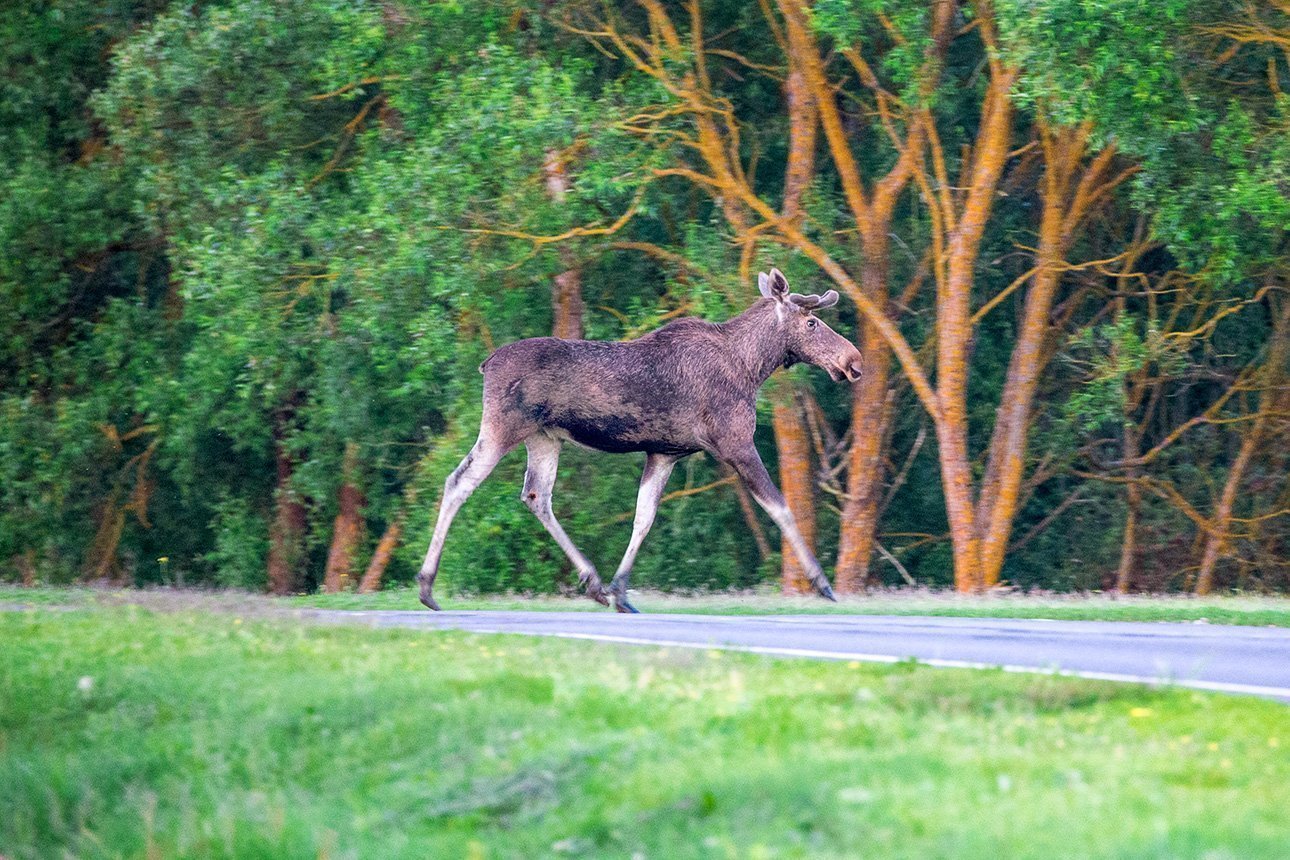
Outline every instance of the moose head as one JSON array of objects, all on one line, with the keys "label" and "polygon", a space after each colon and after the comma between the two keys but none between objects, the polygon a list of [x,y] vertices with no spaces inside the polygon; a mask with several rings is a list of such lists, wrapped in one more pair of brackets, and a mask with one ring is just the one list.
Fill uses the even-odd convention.
[{"label": "moose head", "polygon": [[808,363],[824,369],[835,382],[845,379],[850,382],[857,382],[864,372],[861,354],[851,342],[837,333],[815,315],[815,311],[831,307],[838,303],[839,294],[831,289],[823,295],[804,295],[791,293],[786,278],[776,267],[769,274],[759,273],[758,285],[761,295],[775,302],[776,317],[785,345],[784,366],[789,367],[797,363]]}]

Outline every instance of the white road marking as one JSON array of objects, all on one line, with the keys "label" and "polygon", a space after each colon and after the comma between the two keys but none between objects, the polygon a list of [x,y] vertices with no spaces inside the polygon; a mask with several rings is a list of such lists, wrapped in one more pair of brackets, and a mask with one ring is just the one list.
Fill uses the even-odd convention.
[{"label": "white road marking", "polygon": [[720,643],[705,643],[603,634],[543,631],[531,632],[486,628],[457,628],[474,633],[525,635],[664,647],[744,652],[773,656],[798,657],[891,664],[911,661],[917,664],[940,668],[994,669],[1010,673],[1034,674],[1156,686],[1172,686],[1209,691],[1261,696],[1290,700],[1290,688],[1204,680],[1145,676],[1128,674],[990,663],[936,658],[920,658],[858,652]]}]

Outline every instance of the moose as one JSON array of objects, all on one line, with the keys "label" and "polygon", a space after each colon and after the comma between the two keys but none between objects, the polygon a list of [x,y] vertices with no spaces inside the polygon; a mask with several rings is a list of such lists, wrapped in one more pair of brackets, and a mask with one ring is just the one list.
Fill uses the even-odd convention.
[{"label": "moose", "polygon": [[[819,595],[834,601],[833,591],[754,446],[756,392],[777,368],[806,362],[826,370],[834,382],[859,380],[863,363],[858,349],[813,313],[837,304],[839,294],[831,289],[822,296],[793,294],[779,269],[758,276],[760,298],[744,312],[720,324],[683,317],[637,339],[618,343],[540,337],[518,341],[497,349],[479,367],[484,377],[482,418],[477,442],[446,482],[431,543],[418,576],[421,603],[438,611],[432,591],[448,530],[459,508],[506,454],[523,442],[529,454],[521,497],[572,562],[589,597],[624,614],[637,612],[627,598],[629,576],[642,542],[651,527],[665,485],[677,461],[702,450],[731,467],[786,537]],[[607,590],[592,563],[573,543],[554,515],[551,500],[563,441],[609,453],[642,452],[646,455],[629,545]]]}]

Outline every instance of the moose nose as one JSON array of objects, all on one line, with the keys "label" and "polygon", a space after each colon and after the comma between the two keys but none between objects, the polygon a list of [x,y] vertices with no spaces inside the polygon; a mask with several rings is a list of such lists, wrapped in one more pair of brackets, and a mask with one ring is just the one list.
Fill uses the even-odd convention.
[{"label": "moose nose", "polygon": [[863,364],[861,358],[857,357],[848,362],[844,370],[846,376],[848,381],[853,383],[859,381],[863,375]]}]

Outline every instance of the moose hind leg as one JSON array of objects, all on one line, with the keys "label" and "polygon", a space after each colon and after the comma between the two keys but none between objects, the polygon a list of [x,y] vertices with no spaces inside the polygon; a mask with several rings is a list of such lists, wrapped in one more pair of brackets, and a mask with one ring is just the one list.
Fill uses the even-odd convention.
[{"label": "moose hind leg", "polygon": [[588,596],[604,605],[609,606],[600,577],[592,564],[582,552],[575,546],[554,515],[551,502],[552,493],[557,473],[561,441],[539,433],[526,440],[528,460],[521,499],[537,517],[575,566],[581,583],[585,584]]},{"label": "moose hind leg", "polygon": [[664,488],[678,458],[659,454],[648,454],[639,489],[631,536],[628,547],[609,588],[617,611],[627,613],[639,612],[627,599],[627,588],[631,572],[636,556],[645,537],[651,529]]},{"label": "moose hind leg", "polygon": [[475,445],[446,481],[432,540],[417,578],[419,586],[421,603],[437,612],[440,608],[433,596],[433,586],[438,570],[448,530],[456,514],[464,502],[491,472],[508,448],[481,434]]},{"label": "moose hind leg", "polygon": [[789,542],[807,574],[809,579],[821,597],[836,602],[832,588],[821,567],[796,525],[793,515],[780,491],[775,485],[755,449],[751,449],[727,460],[728,464],[734,468],[757,502],[771,517]]}]

